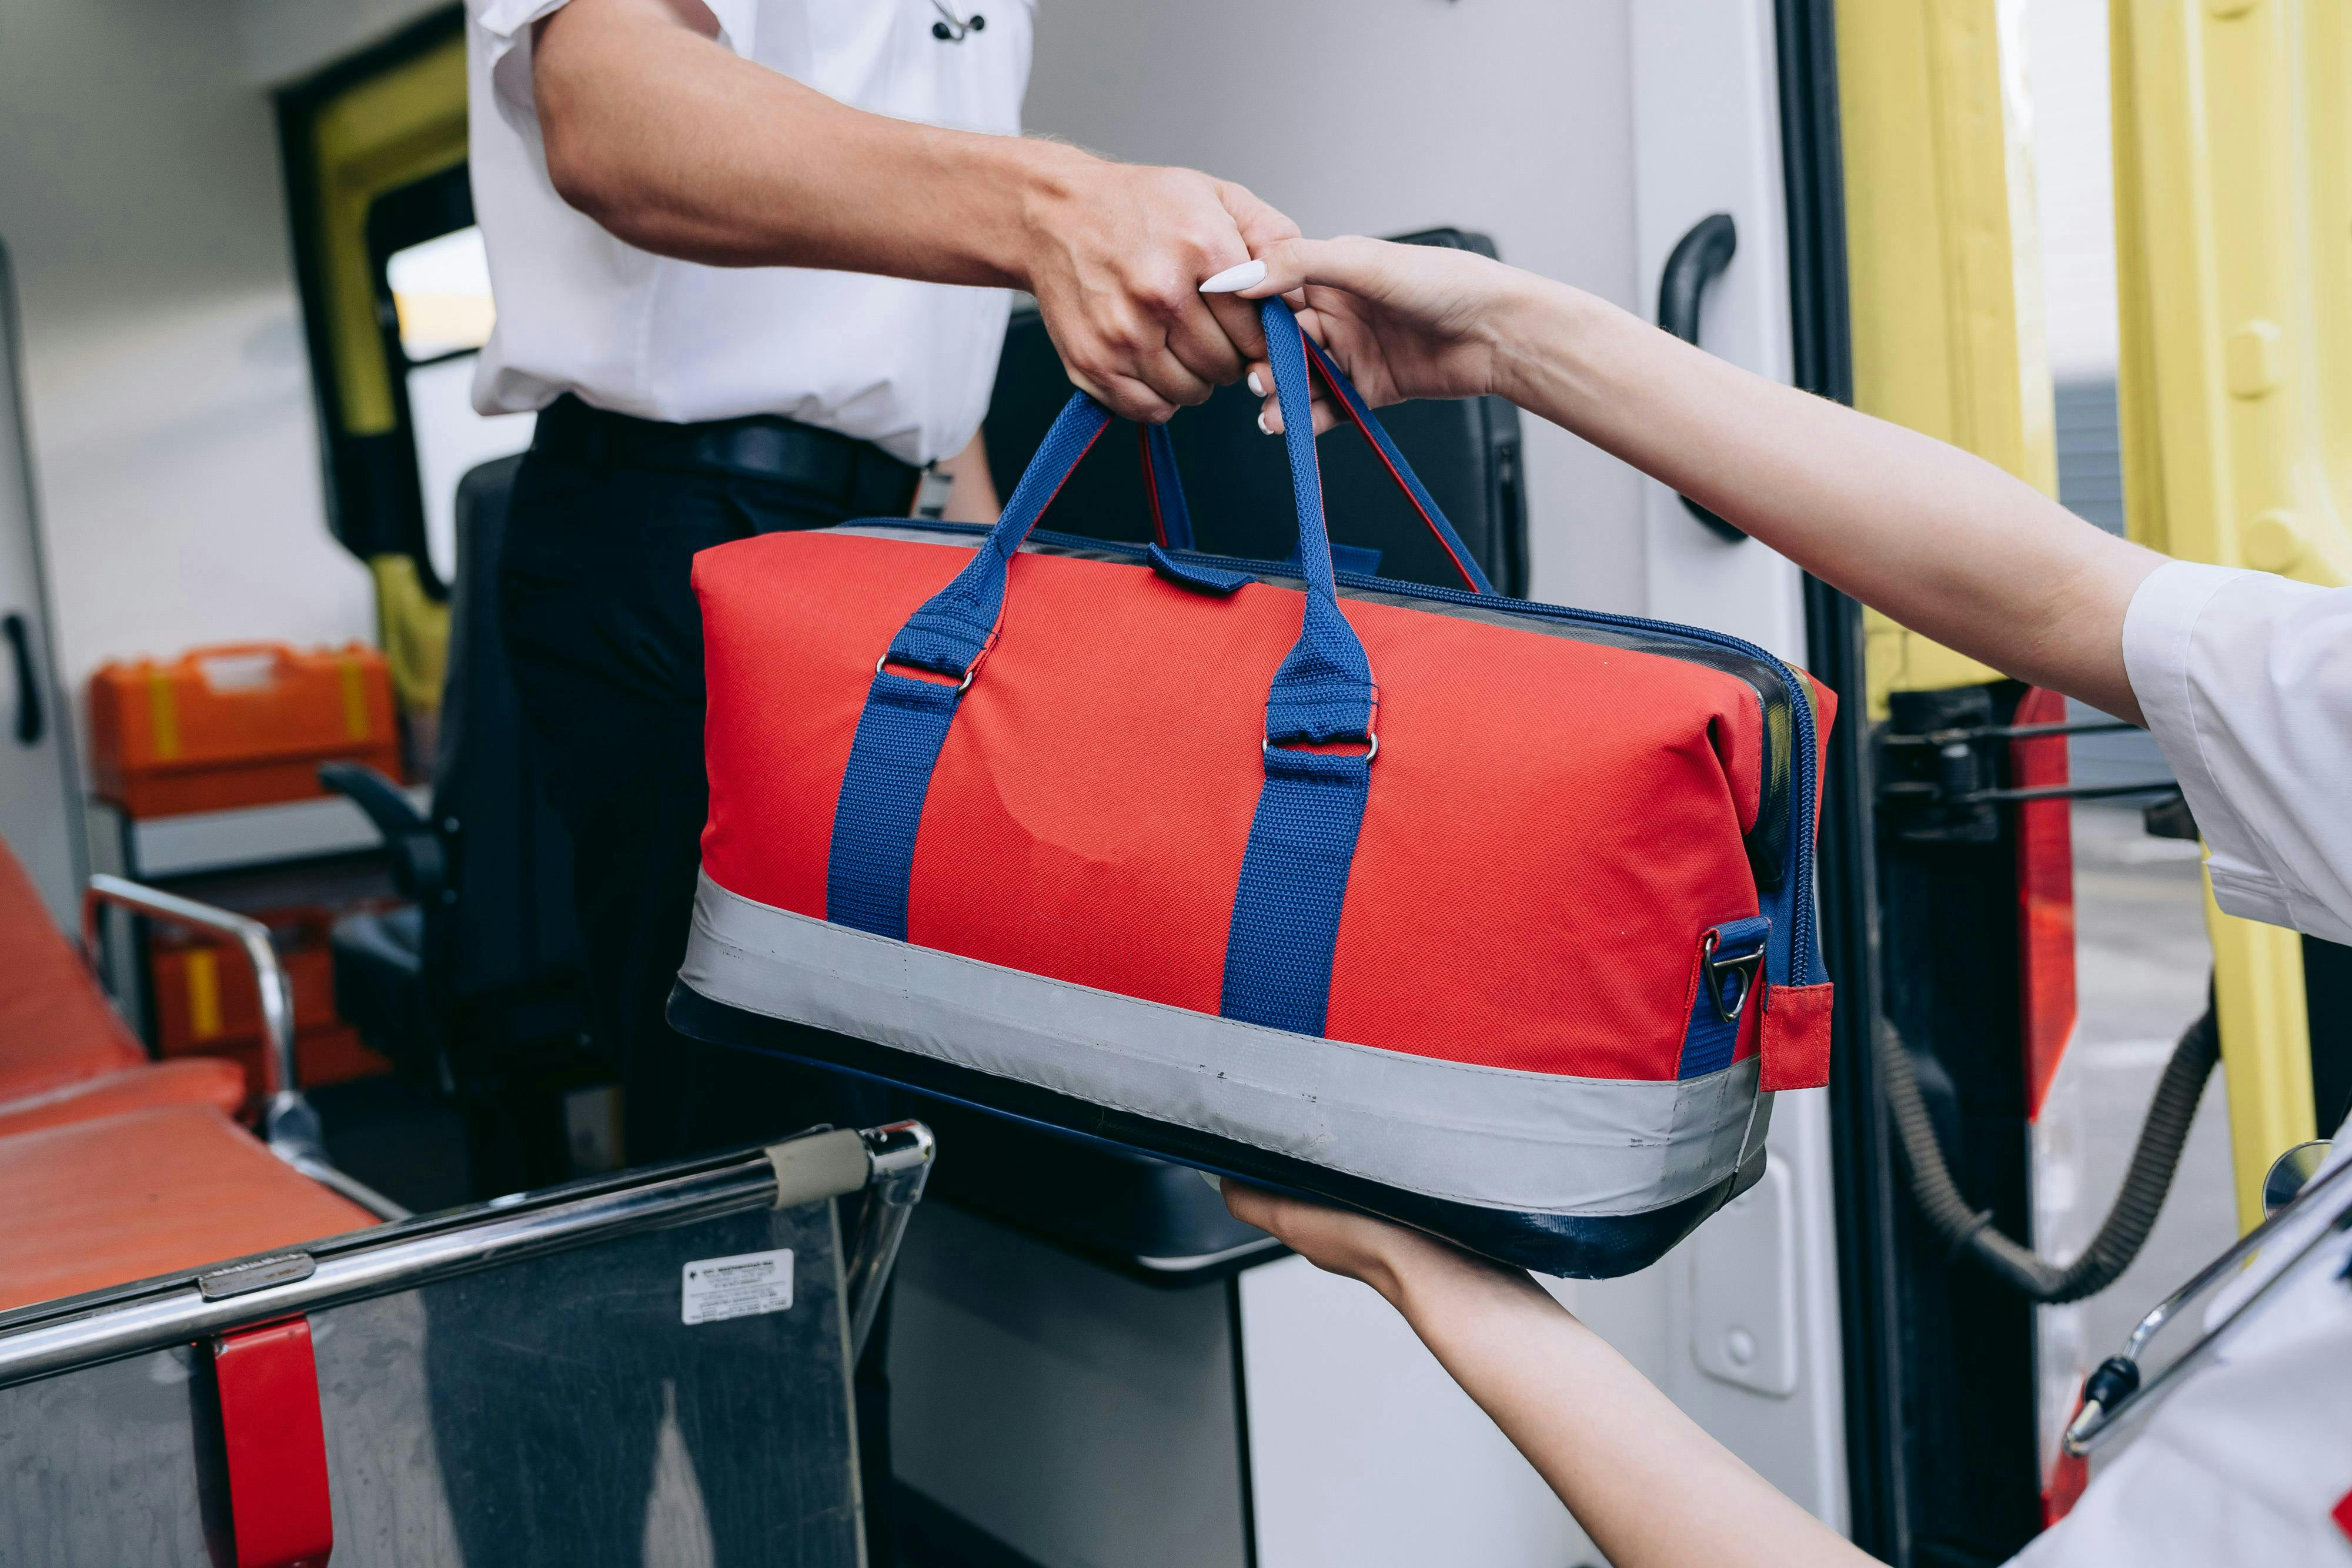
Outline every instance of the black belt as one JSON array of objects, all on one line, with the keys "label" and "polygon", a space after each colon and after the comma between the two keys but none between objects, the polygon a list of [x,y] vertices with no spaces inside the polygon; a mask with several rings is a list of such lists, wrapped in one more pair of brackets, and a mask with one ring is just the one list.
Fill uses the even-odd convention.
[{"label": "black belt", "polygon": [[699,473],[717,473],[785,484],[841,506],[848,517],[896,517],[908,514],[922,470],[892,456],[870,443],[771,414],[685,424],[646,420],[594,408],[568,393],[540,413],[532,443],[532,451],[593,467],[618,465]]}]

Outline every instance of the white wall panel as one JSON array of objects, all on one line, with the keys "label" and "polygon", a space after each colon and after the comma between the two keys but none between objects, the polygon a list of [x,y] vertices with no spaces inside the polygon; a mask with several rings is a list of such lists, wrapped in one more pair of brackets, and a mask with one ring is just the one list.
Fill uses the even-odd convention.
[{"label": "white wall panel", "polygon": [[[1246,184],[1315,235],[1399,232],[1445,225],[1490,234],[1505,259],[1632,307],[1635,295],[1626,5],[1620,0],[1299,0],[1271,5],[1261,0],[1044,0],[1025,123],[1125,160],[1192,165]],[[1530,417],[1525,433],[1534,596],[1620,611],[1640,609],[1643,591],[1636,476],[1577,439]]]},{"label": "white wall panel", "polygon": [[250,81],[227,0],[13,0],[0,14],[0,228],[16,259],[23,316],[28,420],[53,585],[60,671],[74,690],[102,660],[235,638],[333,643],[373,634],[373,598],[364,570],[329,535],[271,104]]},{"label": "white wall panel", "polygon": [[236,20],[247,75],[253,81],[276,86],[298,80],[386,38],[425,17],[448,9],[449,0],[236,0]]},{"label": "white wall panel", "polygon": [[[1251,1269],[1239,1280],[1258,1568],[1417,1568],[1438,1563],[1475,1563],[1486,1568],[1556,1568],[1598,1563],[1601,1556],[1549,1487],[1416,1338],[1402,1318],[1371,1289],[1293,1257]],[[1567,1301],[1582,1287],[1547,1281]]]},{"label": "white wall panel", "polygon": [[[1635,8],[1633,24],[1633,135],[1641,311],[1655,320],[1661,272],[1675,244],[1700,220],[1717,212],[1733,216],[1739,242],[1731,264],[1706,292],[1701,315],[1700,341],[1711,353],[1784,382],[1791,372],[1785,221],[1771,8],[1769,0],[1648,0]],[[1754,541],[1727,542],[1693,517],[1671,490],[1646,479],[1640,481],[1646,528],[1647,610],[1654,615],[1712,627],[1748,638],[1790,659],[1801,661],[1805,646],[1800,576],[1792,565]]]}]

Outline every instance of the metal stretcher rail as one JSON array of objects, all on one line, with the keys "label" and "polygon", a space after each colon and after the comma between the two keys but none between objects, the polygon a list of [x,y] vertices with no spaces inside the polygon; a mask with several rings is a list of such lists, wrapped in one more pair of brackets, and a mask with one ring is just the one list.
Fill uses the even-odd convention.
[{"label": "metal stretcher rail", "polygon": [[[788,1207],[871,1188],[848,1271],[853,1347],[863,1346],[910,1209],[920,1195],[934,1147],[929,1129],[908,1121],[859,1133],[818,1130],[764,1149],[508,1198],[299,1248],[0,1315],[0,1387],[192,1341],[236,1326],[399,1291],[481,1268],[620,1236],[766,1207]],[[862,1162],[820,1162],[834,1176],[780,1189],[781,1155],[797,1154],[823,1140],[849,1140],[862,1145]]]}]

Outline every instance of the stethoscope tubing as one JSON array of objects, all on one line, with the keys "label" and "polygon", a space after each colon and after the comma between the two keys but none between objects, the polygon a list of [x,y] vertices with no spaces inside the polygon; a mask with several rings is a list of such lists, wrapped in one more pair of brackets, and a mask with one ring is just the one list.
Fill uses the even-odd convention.
[{"label": "stethoscope tubing", "polygon": [[[2275,1211],[2152,1309],[2137,1322],[2120,1352],[2103,1364],[2086,1384],[2084,1402],[2062,1437],[2062,1448],[2070,1455],[2085,1456],[2103,1443],[2129,1411],[2152,1404],[2189,1372],[2204,1364],[2232,1328],[2315,1251],[2352,1226],[2352,1188],[2341,1180],[2352,1167],[2348,1158],[2315,1179],[2292,1202]],[[2322,1198],[2341,1186],[2347,1201],[2217,1325],[2144,1383],[2139,1381],[2137,1356],[2182,1306],[2232,1274],[2293,1218],[2316,1211]],[[2101,1396],[2102,1381],[2123,1384],[2123,1391]]]}]

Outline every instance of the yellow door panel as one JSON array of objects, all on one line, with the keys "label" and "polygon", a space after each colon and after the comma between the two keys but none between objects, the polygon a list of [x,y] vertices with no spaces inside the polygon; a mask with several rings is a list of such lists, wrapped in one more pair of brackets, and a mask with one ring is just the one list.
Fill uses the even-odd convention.
[{"label": "yellow door panel", "polygon": [[319,109],[312,128],[320,221],[313,244],[324,291],[341,418],[347,432],[362,434],[391,431],[397,422],[364,232],[369,208],[379,195],[465,162],[467,155],[467,96],[464,39],[461,35],[394,68],[355,84]]},{"label": "yellow door panel", "polygon": [[2352,494],[2352,5],[2324,0],[2112,0],[2119,278],[2125,352],[2120,382],[2128,522],[2134,538],[2178,557],[2272,570],[2326,585],[2352,581],[2352,534],[2346,502]]},{"label": "yellow door panel", "polygon": [[448,602],[428,597],[411,557],[387,553],[372,558],[368,563],[377,593],[380,641],[403,709],[412,715],[436,713],[440,705],[449,643],[451,608]]},{"label": "yellow door panel", "polygon": [[[1857,408],[1970,450],[2054,496],[2056,486],[2053,402],[2044,344],[2032,163],[2016,7],[1990,0],[1839,0],[1836,14],[1844,166],[1854,401]],[[1870,612],[1865,621],[1871,716],[1883,716],[1888,692],[1966,685],[1997,678],[1997,673]]]},{"label": "yellow door panel", "polygon": [[[2127,525],[2134,538],[2177,557],[2277,571],[2321,584],[2352,581],[2347,497],[2352,495],[2352,6],[2340,0],[2110,0],[2122,352],[2119,382]],[[2292,932],[2222,915],[2208,894],[2241,1220],[2258,1221],[2260,1177],[2280,1149],[2314,1134],[2310,1053],[2300,939]]]},{"label": "yellow door panel", "polygon": [[2294,932],[2226,915],[2214,904],[2209,884],[2205,911],[2215,956],[2215,989],[2232,1149],[2237,1213],[2242,1231],[2263,1220],[2262,1179],[2279,1152],[2314,1136],[2314,1095],[2300,937]]}]

